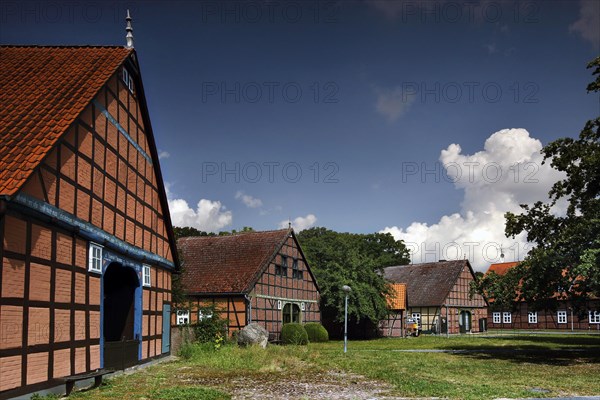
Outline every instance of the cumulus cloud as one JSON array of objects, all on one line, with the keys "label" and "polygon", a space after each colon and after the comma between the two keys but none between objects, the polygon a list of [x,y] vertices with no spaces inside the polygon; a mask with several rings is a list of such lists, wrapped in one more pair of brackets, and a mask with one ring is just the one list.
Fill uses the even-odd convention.
[{"label": "cumulus cloud", "polygon": [[[317,221],[317,217],[313,214],[309,214],[304,217],[299,217],[295,218],[292,222],[292,226],[296,232],[297,232],[313,227]],[[289,220],[284,220],[279,223],[279,228],[284,229],[288,227]]]},{"label": "cumulus cloud", "polygon": [[206,232],[216,232],[229,225],[231,225],[233,218],[232,212],[227,210],[225,206],[219,201],[213,201],[206,199],[200,199],[195,208],[191,208],[186,200],[174,198],[169,189],[170,185],[166,184],[166,188],[171,219],[174,226],[184,227],[188,226],[193,227]]},{"label": "cumulus cloud", "polygon": [[[439,159],[444,178],[453,183],[456,188],[465,191],[460,211],[440,218],[438,222],[431,225],[421,222],[414,222],[405,228],[395,226],[387,227],[381,232],[389,232],[397,239],[404,240],[411,251],[413,263],[436,261],[440,259],[457,259],[468,258],[476,270],[485,271],[491,262],[500,262],[501,249],[505,256],[505,261],[521,260],[530,248],[524,233],[514,238],[506,238],[504,214],[509,211],[517,213],[521,212],[520,204],[530,204],[539,200],[546,200],[552,184],[565,177],[547,164],[542,165],[541,142],[531,137],[525,129],[505,129],[492,134],[485,142],[484,149],[471,155],[462,154],[460,145],[452,144],[442,151]],[[565,205],[561,204],[554,209],[554,213],[563,213]]]},{"label": "cumulus cloud", "polygon": [[580,16],[578,20],[571,25],[569,27],[570,32],[576,32],[585,40],[591,43],[595,49],[600,48],[600,2],[596,0],[580,0]]},{"label": "cumulus cloud", "polygon": [[408,109],[415,99],[415,93],[405,91],[400,87],[396,87],[391,89],[374,88],[377,96],[376,107],[377,112],[386,117],[392,123],[405,114]]},{"label": "cumulus cloud", "polygon": [[160,150],[158,154],[159,159],[166,159],[170,157],[170,153],[169,152]]},{"label": "cumulus cloud", "polygon": [[235,199],[239,200],[245,205],[249,208],[257,208],[262,207],[263,203],[261,199],[245,194],[243,191],[238,191],[237,193],[236,191]]}]

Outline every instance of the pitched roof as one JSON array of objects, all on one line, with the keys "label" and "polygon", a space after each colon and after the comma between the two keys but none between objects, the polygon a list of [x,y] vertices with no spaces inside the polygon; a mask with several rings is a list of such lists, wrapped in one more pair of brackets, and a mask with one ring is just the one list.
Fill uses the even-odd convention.
[{"label": "pitched roof", "polygon": [[227,236],[213,236],[180,238],[177,242],[178,248],[181,252],[184,272],[182,282],[186,292],[190,294],[209,293],[245,293],[251,288],[269,262],[292,233],[288,228],[283,230],[241,233]]},{"label": "pitched roof", "polygon": [[466,266],[470,266],[468,260],[455,260],[400,266],[395,266],[384,268],[384,277],[391,282],[400,283],[405,283],[407,287],[408,304],[412,307],[419,306],[441,306],[444,302],[462,270]]},{"label": "pitched roof", "polygon": [[503,263],[499,263],[491,264],[486,273],[494,272],[499,275],[504,275],[510,269],[514,267],[520,263],[518,262],[505,262]]},{"label": "pitched roof", "polygon": [[106,82],[134,50],[122,47],[78,46],[0,46],[0,150],[0,195],[12,195],[16,193],[60,138]]},{"label": "pitched roof", "polygon": [[406,310],[407,306],[406,301],[406,284],[402,283],[390,283],[390,293],[387,297],[387,302],[389,310]]}]

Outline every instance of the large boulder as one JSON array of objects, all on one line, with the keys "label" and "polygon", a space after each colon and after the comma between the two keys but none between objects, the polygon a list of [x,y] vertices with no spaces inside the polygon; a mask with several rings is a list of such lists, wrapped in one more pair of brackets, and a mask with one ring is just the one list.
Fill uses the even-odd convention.
[{"label": "large boulder", "polygon": [[258,345],[265,349],[268,343],[269,334],[267,330],[262,326],[257,323],[251,323],[243,328],[237,335],[237,339],[238,345],[244,346],[251,345]]}]

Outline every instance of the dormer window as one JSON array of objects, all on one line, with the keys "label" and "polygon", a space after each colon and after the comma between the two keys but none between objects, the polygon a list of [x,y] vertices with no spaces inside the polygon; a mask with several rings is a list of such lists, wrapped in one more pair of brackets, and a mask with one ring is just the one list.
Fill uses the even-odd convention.
[{"label": "dormer window", "polygon": [[125,84],[128,88],[131,93],[135,92],[134,91],[134,90],[133,80],[130,74],[125,67],[123,67],[122,72],[122,79]]}]

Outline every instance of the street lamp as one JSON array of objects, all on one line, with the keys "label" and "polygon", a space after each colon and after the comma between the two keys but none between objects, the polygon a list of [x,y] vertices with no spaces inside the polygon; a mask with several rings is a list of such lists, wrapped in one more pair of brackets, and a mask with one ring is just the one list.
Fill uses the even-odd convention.
[{"label": "street lamp", "polygon": [[350,286],[346,285],[345,284],[342,288],[342,289],[345,293],[345,306],[344,327],[344,353],[348,352],[347,351],[347,320],[348,300],[348,296],[351,291],[352,290]]}]

